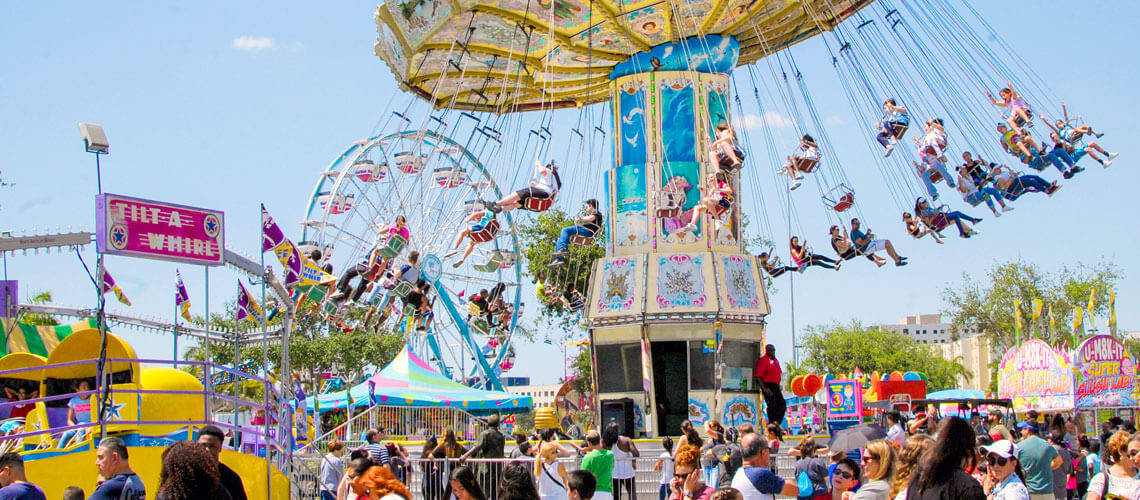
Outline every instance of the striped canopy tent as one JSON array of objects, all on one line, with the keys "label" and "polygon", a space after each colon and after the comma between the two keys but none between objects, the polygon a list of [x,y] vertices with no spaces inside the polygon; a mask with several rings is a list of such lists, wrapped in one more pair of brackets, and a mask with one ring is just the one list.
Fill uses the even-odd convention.
[{"label": "striped canopy tent", "polygon": [[455,382],[443,376],[405,346],[397,357],[378,373],[346,391],[340,391],[308,398],[306,402],[310,413],[318,408],[320,412],[347,408],[350,404],[355,408],[376,405],[424,408],[454,407],[473,414],[500,413],[504,414],[525,412],[533,406],[532,397],[504,392],[479,390]]},{"label": "striped canopy tent", "polygon": [[47,357],[63,339],[78,331],[96,329],[97,325],[96,321],[90,318],[69,325],[49,326],[38,326],[19,322],[12,318],[1,318],[0,323],[0,331],[3,335],[4,342],[0,349],[0,356],[18,352],[26,352],[40,356]]}]

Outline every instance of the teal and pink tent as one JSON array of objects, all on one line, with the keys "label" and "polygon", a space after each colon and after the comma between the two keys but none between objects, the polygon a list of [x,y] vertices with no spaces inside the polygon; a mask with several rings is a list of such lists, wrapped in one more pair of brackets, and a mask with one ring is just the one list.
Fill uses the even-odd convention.
[{"label": "teal and pink tent", "polygon": [[341,391],[315,396],[307,397],[307,411],[312,412],[317,409],[322,412],[347,408],[350,404],[354,408],[376,405],[422,408],[455,407],[473,414],[499,413],[508,414],[528,411],[533,405],[531,397],[512,393],[480,390],[457,383],[443,376],[406,346],[392,362],[370,378],[346,391]]}]

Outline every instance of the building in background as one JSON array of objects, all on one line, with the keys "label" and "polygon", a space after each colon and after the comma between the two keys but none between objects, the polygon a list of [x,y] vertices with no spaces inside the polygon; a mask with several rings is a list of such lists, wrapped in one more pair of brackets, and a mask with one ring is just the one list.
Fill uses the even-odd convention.
[{"label": "building in background", "polygon": [[557,393],[562,386],[561,384],[555,384],[553,385],[529,385],[513,386],[505,388],[510,392],[517,394],[531,396],[534,408],[547,407],[554,407]]},{"label": "building in background", "polygon": [[[877,325],[884,330],[902,333],[910,337],[920,344],[944,344],[953,341],[954,337],[951,324],[942,322],[940,314],[922,314],[902,318],[898,324]],[[978,330],[971,330],[957,336],[961,338],[978,335]]]}]

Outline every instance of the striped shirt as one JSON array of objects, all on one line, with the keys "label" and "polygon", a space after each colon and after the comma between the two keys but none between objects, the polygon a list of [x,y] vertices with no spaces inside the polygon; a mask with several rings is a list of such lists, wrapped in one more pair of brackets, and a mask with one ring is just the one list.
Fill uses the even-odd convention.
[{"label": "striped shirt", "polygon": [[390,458],[386,446],[382,443],[369,443],[363,447],[368,453],[371,460],[378,465],[386,465],[390,463]]}]

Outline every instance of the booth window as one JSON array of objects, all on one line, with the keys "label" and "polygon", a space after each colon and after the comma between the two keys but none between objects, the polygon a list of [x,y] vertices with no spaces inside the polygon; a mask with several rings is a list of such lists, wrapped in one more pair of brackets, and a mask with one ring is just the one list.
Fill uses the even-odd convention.
[{"label": "booth window", "polygon": [[689,349],[689,390],[710,390],[714,389],[714,374],[715,352],[704,353],[705,341],[690,341],[688,345]]},{"label": "booth window", "polygon": [[721,353],[722,360],[726,367],[731,368],[746,368],[751,372],[760,356],[760,350],[762,344],[754,342],[728,341],[724,341]]},{"label": "booth window", "polygon": [[641,351],[639,343],[629,343],[625,344],[618,344],[596,345],[595,349],[597,366],[606,368],[595,370],[598,383],[598,391],[604,393],[641,391],[642,387]]}]

